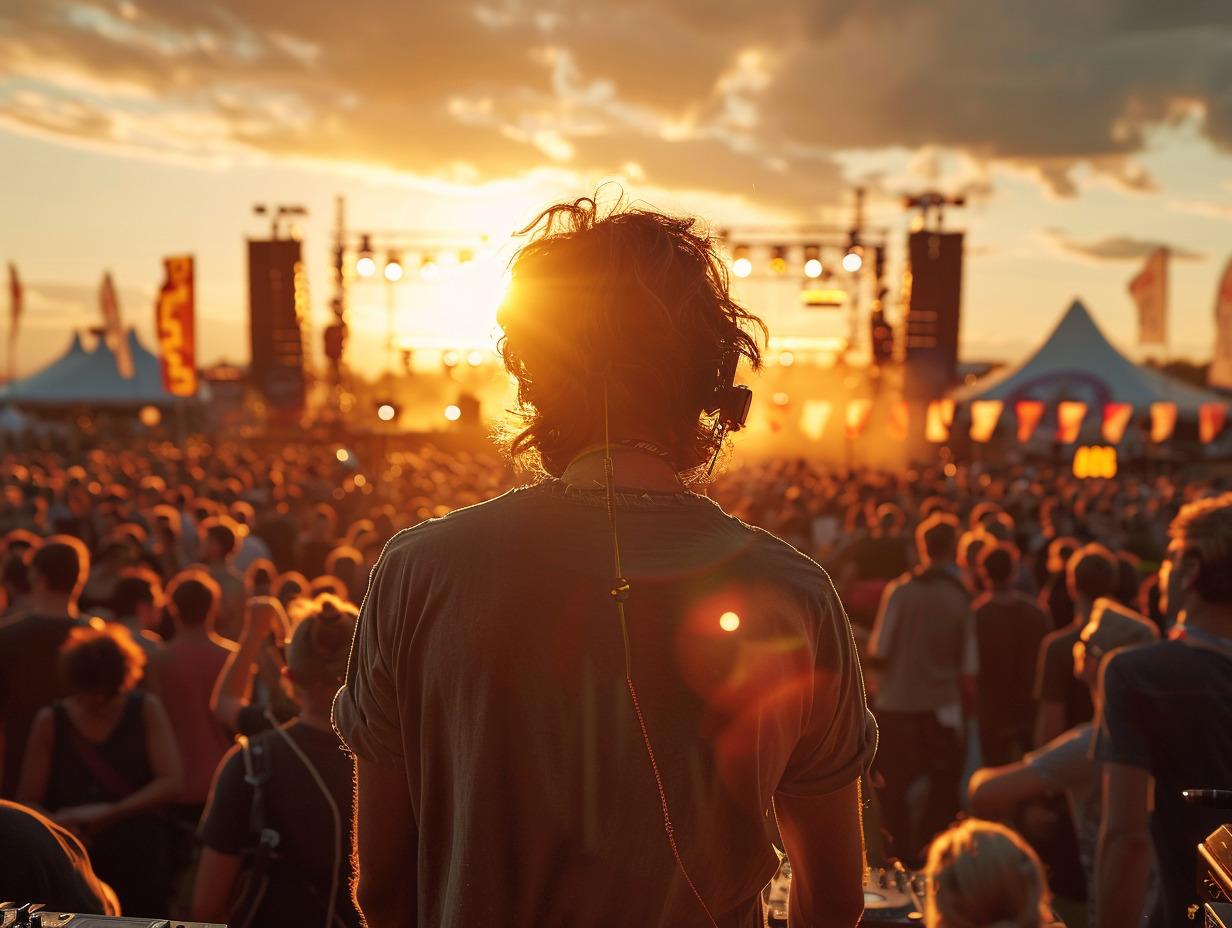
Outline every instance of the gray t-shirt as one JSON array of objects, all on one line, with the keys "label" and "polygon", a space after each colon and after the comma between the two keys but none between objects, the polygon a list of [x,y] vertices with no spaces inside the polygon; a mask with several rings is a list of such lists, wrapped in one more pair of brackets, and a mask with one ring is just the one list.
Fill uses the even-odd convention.
[{"label": "gray t-shirt", "polygon": [[1036,772],[1048,787],[1064,790],[1070,809],[1078,845],[1079,855],[1088,887],[1088,924],[1096,926],[1095,860],[1102,810],[1102,764],[1092,759],[1090,755],[1094,735],[1091,721],[1078,725],[1060,735],[1046,745],[1024,756],[1023,761]]},{"label": "gray t-shirt", "polygon": [[347,746],[368,762],[405,771],[418,829],[418,860],[407,862],[407,878],[418,880],[418,923],[438,926],[519,925],[708,925],[667,841],[656,777],[661,779],[681,856],[693,882],[721,925],[754,925],[757,894],[775,872],[773,792],[819,796],[852,783],[870,762],[876,739],[849,625],[828,576],[817,565],[768,533],[748,527],[700,495],[617,491],[620,554],[631,589],[626,608],[632,680],[655,759],[652,766],[626,681],[625,644],[611,589],[614,573],[612,537],[602,492],[549,480],[402,532],[383,551],[362,608],[346,682],[334,705],[335,724]]}]

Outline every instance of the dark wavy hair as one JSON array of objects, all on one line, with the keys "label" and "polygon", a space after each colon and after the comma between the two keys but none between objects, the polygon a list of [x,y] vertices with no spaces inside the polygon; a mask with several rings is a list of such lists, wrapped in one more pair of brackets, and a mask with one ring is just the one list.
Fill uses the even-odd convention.
[{"label": "dark wavy hair", "polygon": [[760,369],[759,339],[767,335],[763,322],[731,299],[727,269],[717,253],[716,241],[694,218],[673,216],[623,203],[623,197],[605,211],[590,197],[546,209],[516,235],[528,238],[511,260],[512,284],[497,316],[503,333],[499,348],[507,370],[517,381],[517,415],[522,429],[511,428],[503,438],[509,456],[558,477],[575,455],[604,436],[605,399],[614,436],[636,434],[664,444],[678,473],[696,471],[716,450],[715,422],[709,414],[724,355],[734,350],[755,370]]}]

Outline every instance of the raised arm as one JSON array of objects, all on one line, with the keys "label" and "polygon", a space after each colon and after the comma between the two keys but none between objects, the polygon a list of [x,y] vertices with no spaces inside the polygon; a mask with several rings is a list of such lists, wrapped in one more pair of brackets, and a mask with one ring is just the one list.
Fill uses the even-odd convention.
[{"label": "raised arm", "polygon": [[262,644],[272,628],[285,629],[287,622],[281,603],[274,597],[253,597],[249,602],[236,650],[230,653],[216,682],[211,698],[211,708],[222,723],[231,731],[237,731],[239,712],[248,705],[253,666],[259,655]]}]

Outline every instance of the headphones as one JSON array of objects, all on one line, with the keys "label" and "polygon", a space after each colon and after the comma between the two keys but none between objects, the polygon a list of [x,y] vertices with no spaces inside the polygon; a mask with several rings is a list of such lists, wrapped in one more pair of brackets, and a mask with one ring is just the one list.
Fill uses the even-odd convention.
[{"label": "headphones", "polygon": [[746,425],[752,399],[752,391],[750,387],[733,383],[741,356],[739,351],[725,342],[720,342],[724,349],[716,370],[716,381],[713,391],[712,405],[704,410],[707,415],[717,416],[716,427],[723,433],[738,431]]}]

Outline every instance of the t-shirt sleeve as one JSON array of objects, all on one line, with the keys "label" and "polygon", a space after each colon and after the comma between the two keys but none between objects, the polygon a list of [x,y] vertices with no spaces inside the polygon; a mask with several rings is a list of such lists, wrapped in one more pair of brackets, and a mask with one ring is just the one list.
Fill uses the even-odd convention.
[{"label": "t-shirt sleeve", "polygon": [[350,751],[364,760],[386,767],[397,767],[404,763],[395,670],[398,635],[407,605],[403,598],[404,560],[392,541],[378,561],[357,622],[344,686],[339,690],[333,705],[333,722],[336,732]]},{"label": "t-shirt sleeve", "polygon": [[814,662],[812,702],[805,728],[789,760],[778,787],[779,791],[796,796],[824,795],[846,786],[857,779],[871,765],[877,742],[876,722],[867,708],[863,680],[851,628],[831,585],[822,612]]},{"label": "t-shirt sleeve", "polygon": [[1091,727],[1083,725],[1067,731],[1043,747],[1024,756],[1024,763],[1031,767],[1049,787],[1065,789],[1078,787],[1089,783],[1099,776],[1099,764],[1091,760],[1089,755],[1093,734]]},{"label": "t-shirt sleeve", "polygon": [[203,817],[199,832],[203,844],[216,852],[237,856],[253,844],[249,826],[252,807],[252,787],[244,781],[245,771],[240,746],[231,749],[220,764],[209,804]]},{"label": "t-shirt sleeve", "polygon": [[1128,677],[1128,666],[1123,655],[1114,654],[1106,660],[1101,669],[1100,685],[1102,706],[1094,743],[1093,756],[1097,761],[1119,763],[1149,770],[1151,766],[1149,747],[1140,729],[1133,722],[1140,713],[1135,712],[1135,692]]}]

